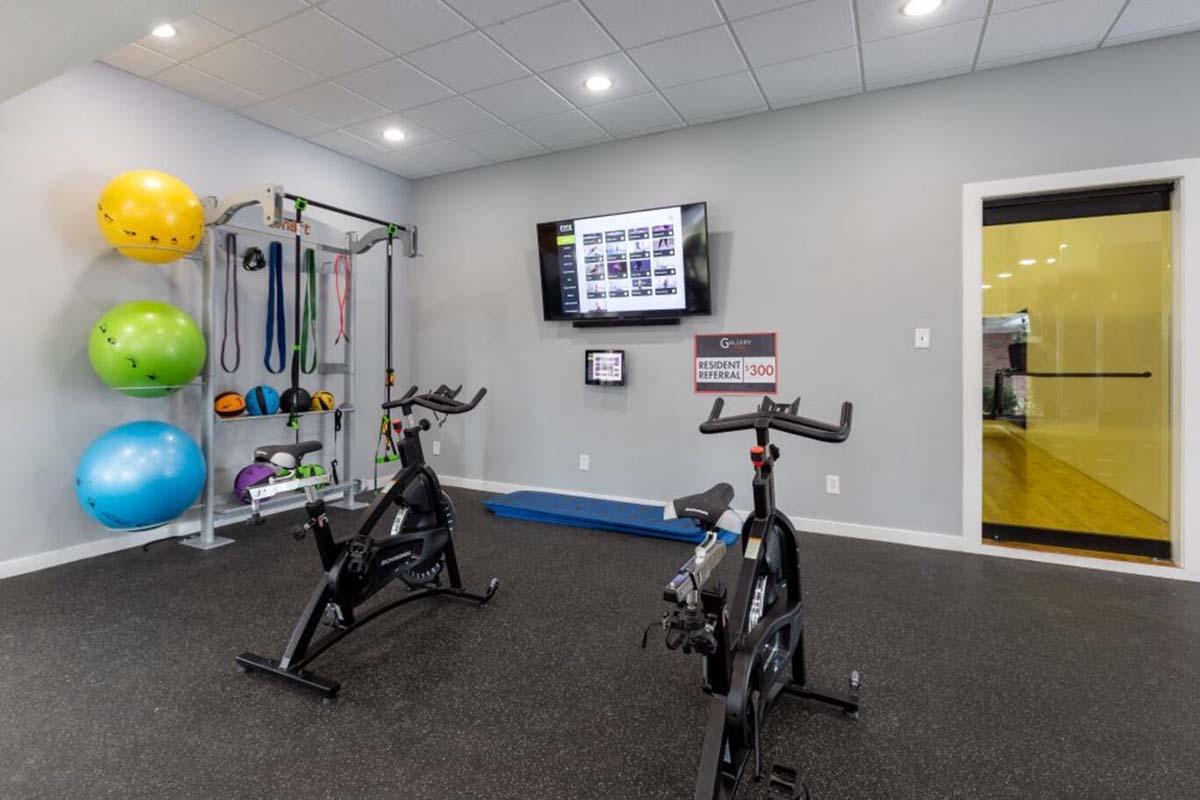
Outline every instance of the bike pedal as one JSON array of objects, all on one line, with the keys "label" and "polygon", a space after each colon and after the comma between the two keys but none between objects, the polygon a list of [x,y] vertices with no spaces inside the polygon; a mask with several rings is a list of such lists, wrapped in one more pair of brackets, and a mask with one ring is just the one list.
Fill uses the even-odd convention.
[{"label": "bike pedal", "polygon": [[800,778],[797,770],[780,764],[772,764],[769,780],[768,796],[773,800],[809,800],[810,795],[807,787]]}]

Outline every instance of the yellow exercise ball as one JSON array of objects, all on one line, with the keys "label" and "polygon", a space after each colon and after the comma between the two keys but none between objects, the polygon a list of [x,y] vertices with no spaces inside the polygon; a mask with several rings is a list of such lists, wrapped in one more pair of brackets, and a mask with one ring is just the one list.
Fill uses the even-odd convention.
[{"label": "yellow exercise ball", "polygon": [[120,253],[136,260],[158,264],[173,262],[191,252],[201,241],[204,229],[203,207],[195,194],[184,182],[169,174],[154,170],[135,170],[119,175],[105,186],[97,203],[97,222],[104,237]]}]

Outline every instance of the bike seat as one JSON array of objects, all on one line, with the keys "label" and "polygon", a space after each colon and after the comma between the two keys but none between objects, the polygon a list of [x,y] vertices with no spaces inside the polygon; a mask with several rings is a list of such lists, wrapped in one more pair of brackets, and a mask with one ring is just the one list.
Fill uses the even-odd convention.
[{"label": "bike seat", "polygon": [[254,455],[255,461],[270,463],[285,469],[294,469],[299,466],[304,455],[321,450],[323,445],[320,441],[306,441],[289,444],[265,445],[256,448]]},{"label": "bike seat", "polygon": [[664,507],[664,520],[671,520],[679,518],[688,518],[696,520],[705,530],[714,530],[718,528],[739,532],[743,521],[730,507],[734,494],[734,488],[728,483],[718,483],[706,491],[676,499]]}]

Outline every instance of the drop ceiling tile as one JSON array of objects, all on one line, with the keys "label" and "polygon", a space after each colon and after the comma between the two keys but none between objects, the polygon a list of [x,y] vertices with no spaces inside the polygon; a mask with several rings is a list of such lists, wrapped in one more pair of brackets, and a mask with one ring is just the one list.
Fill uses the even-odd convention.
[{"label": "drop ceiling tile", "polygon": [[409,179],[419,179],[439,174],[440,170],[423,164],[419,164],[401,155],[389,151],[382,156],[368,160],[372,165]]},{"label": "drop ceiling tile", "polygon": [[723,23],[723,19],[713,0],[656,0],[650,3],[643,0],[584,0],[587,6],[623,47],[628,48]]},{"label": "drop ceiling tile", "polygon": [[581,146],[611,139],[605,131],[579,111],[573,110],[518,123],[515,127],[536,141],[549,148],[557,150]]},{"label": "drop ceiling tile", "polygon": [[570,104],[535,75],[518,80],[479,90],[466,95],[468,99],[505,121],[511,123],[548,115],[570,109]]},{"label": "drop ceiling tile", "polygon": [[874,89],[971,71],[983,24],[982,18],[863,44],[863,63],[867,89]]},{"label": "drop ceiling tile", "polygon": [[313,9],[280,21],[247,37],[270,50],[326,77],[335,77],[390,58],[391,54],[321,11]]},{"label": "drop ceiling tile", "polygon": [[192,16],[172,23],[177,35],[170,38],[161,38],[149,35],[137,40],[137,44],[178,61],[186,61],[234,39],[235,34],[201,17]]},{"label": "drop ceiling tile", "polygon": [[488,28],[485,32],[500,45],[531,69],[539,72],[613,52],[620,49],[582,7],[574,0],[515,18]]},{"label": "drop ceiling tile", "polygon": [[200,4],[199,13],[206,18],[228,29],[240,34],[245,34],[308,8],[308,4],[300,0],[203,0]]},{"label": "drop ceiling tile", "polygon": [[1057,0],[993,0],[993,5],[991,11],[992,14],[998,14],[1021,9],[1037,5],[1042,5],[1051,2],[1057,2]]},{"label": "drop ceiling tile", "polygon": [[754,70],[758,81],[772,108],[776,108],[856,93],[862,91],[857,48],[852,47],[832,52],[820,54],[764,67]]},{"label": "drop ceiling tile", "polygon": [[98,60],[116,68],[144,78],[149,77],[174,65],[175,61],[167,57],[136,44],[131,44],[101,56]]},{"label": "drop ceiling tile", "polygon": [[402,61],[393,59],[338,78],[336,83],[390,109],[399,111],[451,96],[453,92]]},{"label": "drop ceiling tile", "polygon": [[489,163],[485,158],[452,141],[443,140],[405,151],[403,157],[418,164],[444,171],[454,171],[483,165]]},{"label": "drop ceiling tile", "polygon": [[240,109],[239,114],[299,137],[304,138],[328,131],[331,126],[274,101],[268,101]]},{"label": "drop ceiling tile", "polygon": [[274,97],[321,81],[319,75],[292,63],[245,39],[238,39],[217,49],[192,60],[191,65],[211,75],[218,77],[266,97]]},{"label": "drop ceiling tile", "polygon": [[560,0],[446,0],[446,2],[478,27],[482,27],[560,2]]},{"label": "drop ceiling tile", "polygon": [[1104,44],[1109,45],[1120,44],[1160,36],[1200,29],[1200,4],[1192,0],[1132,0],[1121,16]]},{"label": "drop ceiling tile", "polygon": [[471,30],[471,26],[439,0],[330,0],[321,5],[321,9],[398,55],[458,36]]},{"label": "drop ceiling tile", "polygon": [[278,98],[281,103],[335,127],[342,127],[369,119],[386,115],[389,110],[356,95],[332,83],[321,83]]},{"label": "drop ceiling tile", "polygon": [[810,2],[742,20],[734,23],[734,30],[752,66],[762,66],[853,46],[855,41],[850,0],[811,0]]},{"label": "drop ceiling tile", "polygon": [[660,88],[673,86],[728,74],[746,69],[747,65],[738,49],[730,31],[726,26],[719,26],[658,42],[631,50],[628,54],[642,69],[653,83]]},{"label": "drop ceiling tile", "polygon": [[[610,55],[546,72],[540,76],[577,106],[585,107],[626,97],[639,95],[653,90],[653,86],[646,80],[638,69],[623,52]],[[600,93],[591,92],[584,85],[587,78],[598,74],[608,76],[614,82],[610,90]]]},{"label": "drop ceiling tile", "polygon": [[589,107],[585,113],[614,136],[624,136],[681,124],[680,118],[656,91],[643,95],[618,100]]},{"label": "drop ceiling tile", "polygon": [[477,31],[437,45],[404,55],[404,60],[444,84],[459,92],[466,92],[505,82],[527,75],[528,71],[503,50]]},{"label": "drop ceiling tile", "polygon": [[1126,0],[1056,0],[1058,1],[1001,14],[993,14],[989,19],[978,61],[980,67],[998,66],[1089,49],[1098,45]]},{"label": "drop ceiling tile", "polygon": [[385,153],[384,149],[353,135],[340,130],[337,130],[307,138],[312,142],[356,159],[366,161],[373,158],[379,158]]},{"label": "drop ceiling tile", "polygon": [[666,97],[680,114],[690,123],[700,123],[720,118],[768,110],[767,106],[750,72],[741,72],[733,74],[674,87],[664,90]]},{"label": "drop ceiling tile", "polygon": [[511,127],[501,127],[457,137],[456,142],[494,162],[511,160],[546,152],[545,148]]},{"label": "drop ceiling tile", "polygon": [[[344,127],[345,131],[379,146],[388,151],[397,151],[422,145],[444,138],[403,116],[394,114],[384,117],[371,120]],[[390,128],[397,128],[405,133],[405,138],[397,143],[383,138],[383,132]]]},{"label": "drop ceiling tile", "polygon": [[176,65],[154,76],[152,80],[212,104],[230,109],[237,109],[260,101],[264,98],[219,79],[215,78],[186,65]]},{"label": "drop ceiling tile", "polygon": [[795,5],[808,0],[718,0],[728,18],[732,20],[780,9],[789,6]]},{"label": "drop ceiling tile", "polygon": [[500,126],[503,122],[462,97],[454,97],[416,108],[410,109],[405,113],[408,118],[444,137],[456,137],[465,134]]},{"label": "drop ceiling tile", "polygon": [[970,20],[982,19],[988,13],[988,0],[946,0],[936,12],[927,16],[911,17],[898,12],[904,0],[884,0],[873,2],[859,2],[858,7],[858,19],[861,38],[864,43],[891,37],[914,33]]}]

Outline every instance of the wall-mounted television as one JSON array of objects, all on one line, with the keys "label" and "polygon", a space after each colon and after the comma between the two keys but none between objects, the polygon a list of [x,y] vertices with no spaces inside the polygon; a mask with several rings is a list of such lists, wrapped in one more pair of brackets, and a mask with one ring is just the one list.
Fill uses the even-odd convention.
[{"label": "wall-mounted television", "polygon": [[712,314],[706,202],[681,205],[541,223],[537,226],[544,315],[545,320],[569,320],[581,323],[676,321],[680,316]]}]

